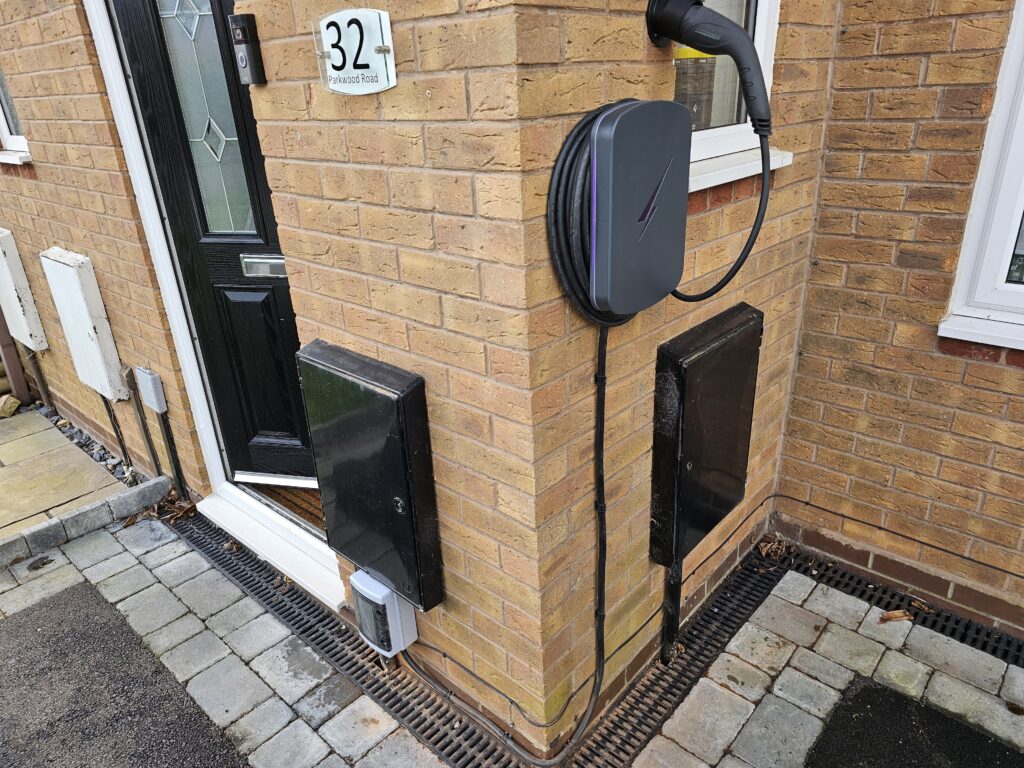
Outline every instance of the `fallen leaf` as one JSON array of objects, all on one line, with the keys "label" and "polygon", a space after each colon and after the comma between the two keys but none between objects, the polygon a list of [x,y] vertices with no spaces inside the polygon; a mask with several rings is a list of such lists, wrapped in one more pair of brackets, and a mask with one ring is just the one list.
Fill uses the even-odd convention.
[{"label": "fallen leaf", "polygon": [[1020,716],[1020,715],[1024,715],[1024,706],[1019,705],[1013,702],[1007,701],[1007,708],[1012,714]]},{"label": "fallen leaf", "polygon": [[879,623],[887,623],[893,621],[899,621],[903,620],[912,621],[914,616],[908,611],[904,609],[885,612],[879,617]]},{"label": "fallen leaf", "polygon": [[911,602],[911,606],[919,610],[930,614],[935,613],[935,609],[934,609],[926,603],[920,599],[914,598]]}]

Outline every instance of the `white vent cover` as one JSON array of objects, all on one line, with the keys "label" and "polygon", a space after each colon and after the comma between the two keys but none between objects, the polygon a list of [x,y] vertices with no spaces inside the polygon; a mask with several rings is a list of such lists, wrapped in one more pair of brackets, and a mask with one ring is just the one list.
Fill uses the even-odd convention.
[{"label": "white vent cover", "polygon": [[47,350],[47,343],[22,262],[13,235],[9,230],[0,228],[0,310],[6,320],[11,336],[33,351]]},{"label": "white vent cover", "polygon": [[76,371],[81,381],[112,401],[127,399],[129,392],[120,379],[120,362],[91,262],[87,257],[54,246],[41,254],[42,264],[71,354]]}]

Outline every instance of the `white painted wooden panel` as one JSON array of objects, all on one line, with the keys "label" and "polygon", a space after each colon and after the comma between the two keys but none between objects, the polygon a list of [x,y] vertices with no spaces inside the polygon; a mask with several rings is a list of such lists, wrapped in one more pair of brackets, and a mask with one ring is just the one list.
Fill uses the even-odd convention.
[{"label": "white painted wooden panel", "polygon": [[46,350],[48,346],[22,262],[13,235],[9,230],[0,228],[0,310],[5,318],[12,337],[34,351]]},{"label": "white painted wooden panel", "polygon": [[42,263],[71,354],[76,371],[81,381],[112,401],[127,399],[129,392],[120,379],[120,362],[91,262],[87,257],[54,246],[41,254]]}]

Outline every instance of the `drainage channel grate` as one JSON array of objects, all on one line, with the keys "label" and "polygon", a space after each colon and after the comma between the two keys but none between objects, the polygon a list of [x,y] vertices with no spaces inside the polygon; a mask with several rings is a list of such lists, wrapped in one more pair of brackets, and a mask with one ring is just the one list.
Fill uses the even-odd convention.
[{"label": "drainage channel grate", "polygon": [[863,600],[885,611],[905,609],[913,615],[915,623],[1016,666],[1024,666],[1024,640],[989,627],[936,606],[838,566],[826,558],[802,552],[793,548],[779,562],[787,568],[808,576],[816,581]]}]

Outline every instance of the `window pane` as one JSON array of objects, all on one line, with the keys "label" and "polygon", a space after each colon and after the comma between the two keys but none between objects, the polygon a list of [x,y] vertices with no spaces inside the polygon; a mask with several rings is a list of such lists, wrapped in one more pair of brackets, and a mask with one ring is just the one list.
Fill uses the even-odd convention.
[{"label": "window pane", "polygon": [[1010,268],[1007,281],[1011,283],[1024,284],[1024,220],[1022,222],[1010,264]]},{"label": "window pane", "polygon": [[19,136],[23,135],[21,126],[11,97],[8,88],[5,76],[0,70],[0,104],[8,126],[10,134]]},{"label": "window pane", "polygon": [[[741,95],[738,73],[732,59],[726,56],[708,57],[684,46],[677,46],[676,51],[676,89],[675,100],[689,107],[693,114],[693,125],[695,131],[746,122],[746,112]],[[756,0],[706,0],[705,5],[739,24],[752,33],[755,14]]]},{"label": "window pane", "polygon": [[159,5],[161,20],[209,230],[213,233],[251,234],[255,232],[250,194],[246,178],[219,45],[209,3],[202,0],[181,0],[175,3],[162,1]]}]

